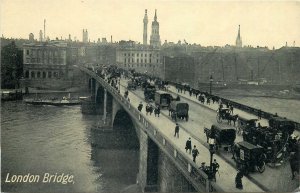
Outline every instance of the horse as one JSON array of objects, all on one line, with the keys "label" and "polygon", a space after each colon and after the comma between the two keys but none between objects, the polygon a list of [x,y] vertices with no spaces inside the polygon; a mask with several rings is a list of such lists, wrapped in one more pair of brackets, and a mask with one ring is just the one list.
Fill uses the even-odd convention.
[{"label": "horse", "polygon": [[229,123],[231,126],[231,121],[233,121],[235,127],[236,120],[237,121],[239,116],[237,115],[239,114],[234,115],[229,114],[227,115],[228,125]]}]

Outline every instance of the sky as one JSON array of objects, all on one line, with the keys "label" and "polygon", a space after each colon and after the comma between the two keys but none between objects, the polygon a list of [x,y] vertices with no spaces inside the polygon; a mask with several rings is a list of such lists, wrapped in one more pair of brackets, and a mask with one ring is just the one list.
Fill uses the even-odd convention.
[{"label": "sky", "polygon": [[53,39],[57,37],[67,38],[70,33],[73,40],[74,36],[82,42],[82,29],[87,29],[89,34],[89,39],[93,41],[99,38],[106,37],[109,41],[112,34],[113,41],[128,40],[143,42],[143,19],[146,8],[148,11],[148,44],[150,39],[151,23],[153,20],[155,9],[157,9],[157,15],[160,26],[160,36],[162,43],[166,40],[169,42],[176,42],[185,40],[189,43],[193,43],[200,44],[204,46],[223,46],[227,44],[234,45],[236,38],[239,24],[241,27],[241,34],[243,45],[261,46],[265,46],[278,48],[284,46],[287,42],[290,47],[295,40],[295,46],[300,47],[300,1],[211,1],[189,0],[0,0],[1,9],[0,22],[0,30],[4,37],[23,38],[28,38],[29,33],[33,33],[36,39],[38,39],[40,30],[43,30],[43,23],[46,18],[46,35]]}]

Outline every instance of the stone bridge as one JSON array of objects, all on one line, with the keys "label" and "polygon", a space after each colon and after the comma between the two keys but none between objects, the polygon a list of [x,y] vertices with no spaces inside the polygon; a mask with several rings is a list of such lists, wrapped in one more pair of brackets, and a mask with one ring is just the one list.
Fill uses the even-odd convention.
[{"label": "stone bridge", "polygon": [[164,192],[196,192],[223,191],[216,183],[208,181],[208,177],[205,173],[198,169],[198,166],[189,159],[186,154],[179,151],[173,141],[168,139],[168,137],[161,133],[159,128],[155,127],[147,117],[137,110],[137,108],[121,95],[118,90],[112,87],[105,81],[93,72],[83,67],[79,67],[82,71],[86,73],[86,84],[89,85],[89,89],[96,106],[98,113],[103,114],[103,123],[107,129],[118,129],[121,124],[126,125],[128,137],[127,139],[135,140],[132,134],[137,138],[140,150],[139,155],[139,171],[137,175],[137,182],[144,192],[150,192],[155,191]]}]

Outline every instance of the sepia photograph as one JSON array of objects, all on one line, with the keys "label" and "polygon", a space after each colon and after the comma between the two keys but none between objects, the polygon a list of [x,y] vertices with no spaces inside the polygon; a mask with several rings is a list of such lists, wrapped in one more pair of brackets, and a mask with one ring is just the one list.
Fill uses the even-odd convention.
[{"label": "sepia photograph", "polygon": [[300,146],[300,1],[222,0],[211,1],[205,0],[0,0],[1,62],[1,192],[48,193],[92,193],[185,192],[300,192],[300,176],[299,172]]}]

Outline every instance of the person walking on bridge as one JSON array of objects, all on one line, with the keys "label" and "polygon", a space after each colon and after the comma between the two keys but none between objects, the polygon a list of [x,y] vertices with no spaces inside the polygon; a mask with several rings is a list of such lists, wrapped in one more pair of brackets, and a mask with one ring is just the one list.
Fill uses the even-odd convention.
[{"label": "person walking on bridge", "polygon": [[141,113],[141,111],[143,107],[143,105],[141,101],[140,104],[138,105],[138,109]]},{"label": "person walking on bridge", "polygon": [[175,138],[177,134],[177,138],[179,138],[179,127],[178,123],[176,123],[174,136]]},{"label": "person walking on bridge", "polygon": [[192,147],[191,143],[191,139],[189,136],[189,138],[186,142],[186,147],[185,145],[186,153],[189,149],[189,154],[191,154]]},{"label": "person walking on bridge", "polygon": [[192,151],[193,162],[197,163],[196,162],[196,158],[199,154],[199,152],[197,148],[196,149],[196,145],[194,145],[194,147]]}]

